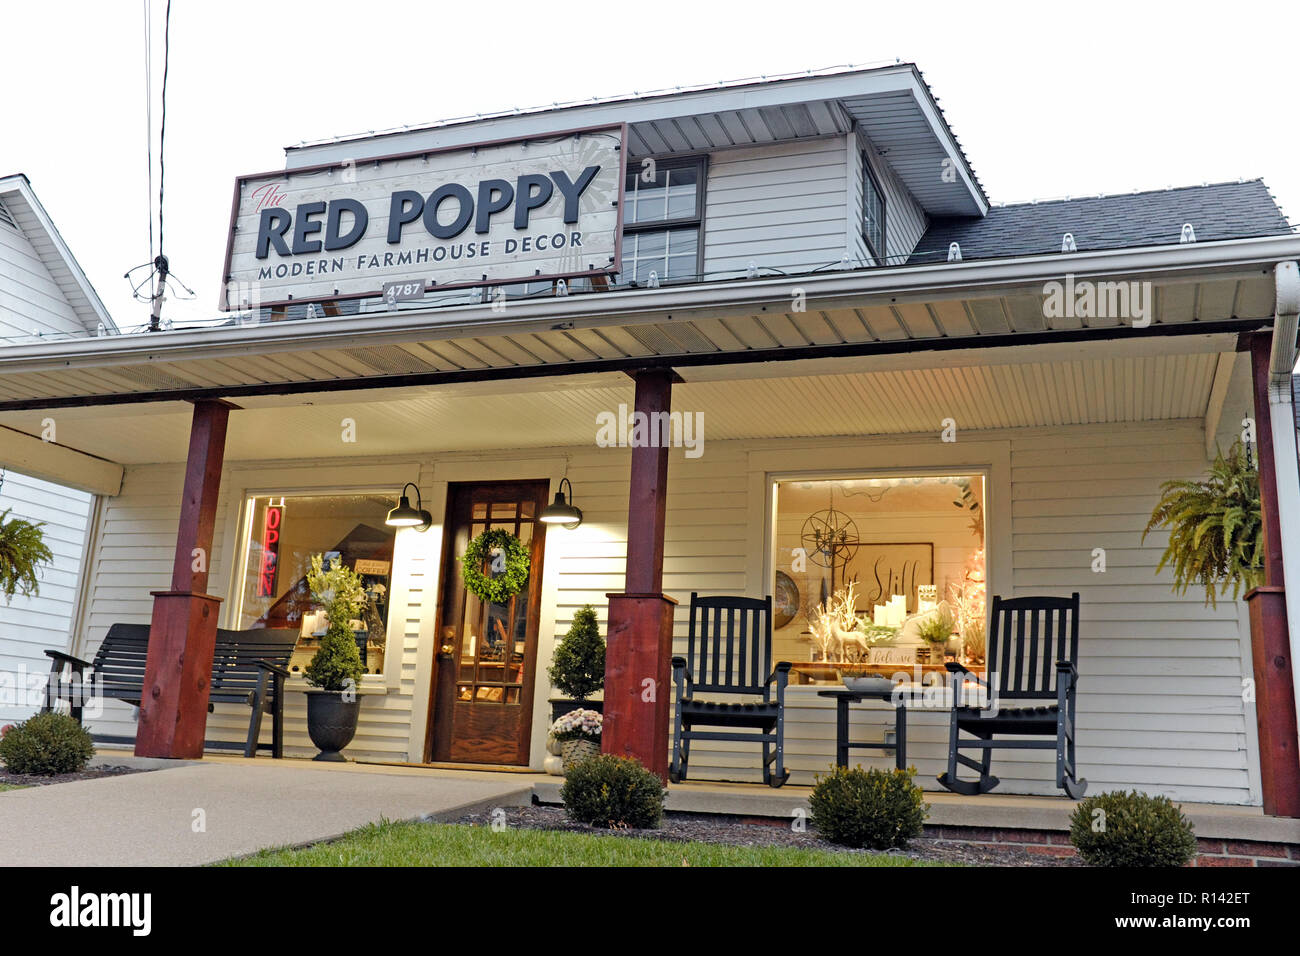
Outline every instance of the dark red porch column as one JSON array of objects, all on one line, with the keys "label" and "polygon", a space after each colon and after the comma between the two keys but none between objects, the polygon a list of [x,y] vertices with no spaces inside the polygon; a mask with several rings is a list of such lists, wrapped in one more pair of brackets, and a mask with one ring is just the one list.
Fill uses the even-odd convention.
[{"label": "dark red porch column", "polygon": [[229,409],[229,403],[205,400],[195,403],[172,578],[170,591],[153,592],[154,602],[144,685],[135,748],[137,757],[202,758],[219,599],[206,593]]},{"label": "dark red porch column", "polygon": [[1260,756],[1263,811],[1271,816],[1300,817],[1300,758],[1297,743],[1297,718],[1283,578],[1282,550],[1268,386],[1271,343],[1271,333],[1259,331],[1248,336],[1252,367],[1258,464],[1265,547],[1264,584],[1246,593],[1250,616],[1256,708]]},{"label": "dark red porch column", "polygon": [[[664,442],[632,448],[625,591],[607,595],[609,602],[602,748],[605,753],[634,757],[662,779],[667,780],[671,649],[674,601],[662,593],[668,447]],[[669,412],[674,371],[668,370],[643,370],[635,374],[635,410],[653,424],[655,414]]]}]

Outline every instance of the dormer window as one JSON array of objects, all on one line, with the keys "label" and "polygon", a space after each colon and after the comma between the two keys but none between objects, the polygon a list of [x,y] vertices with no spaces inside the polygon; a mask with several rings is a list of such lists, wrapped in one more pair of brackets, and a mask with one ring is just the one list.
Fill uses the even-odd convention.
[{"label": "dormer window", "polygon": [[885,227],[885,204],[884,195],[871,170],[866,151],[861,154],[863,177],[863,209],[862,232],[871,254],[877,264],[886,264]]},{"label": "dormer window", "polygon": [[657,158],[630,159],[625,185],[621,282],[645,286],[653,270],[660,281],[700,278],[702,271],[701,225],[703,214],[703,186],[705,178],[705,157]]}]

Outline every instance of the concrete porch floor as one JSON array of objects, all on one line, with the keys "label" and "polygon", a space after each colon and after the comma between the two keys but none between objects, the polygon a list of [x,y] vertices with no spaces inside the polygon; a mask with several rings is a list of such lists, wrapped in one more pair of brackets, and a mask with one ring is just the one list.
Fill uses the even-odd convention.
[{"label": "concrete porch floor", "polygon": [[[201,761],[141,760],[126,751],[101,750],[93,763],[162,770],[9,792],[0,796],[0,829],[11,836],[0,854],[0,865],[200,865],[270,847],[321,842],[378,820],[452,820],[475,808],[560,803],[561,779],[540,773],[498,772],[365,763],[327,764],[290,758],[277,761],[211,753]],[[930,825],[1003,830],[1065,831],[1075,803],[1065,798],[990,793],[975,798],[927,791]],[[778,790],[755,784],[694,781],[669,786],[666,808],[673,811],[790,820],[798,809],[806,809],[811,788],[786,785]],[[1259,808],[1183,803],[1182,807],[1201,839],[1300,845],[1300,820],[1266,817]],[[195,810],[203,810],[205,830],[194,832]]]},{"label": "concrete porch floor", "polygon": [[[924,798],[930,807],[927,825],[979,828],[1069,831],[1069,816],[1077,804],[1065,797],[1036,796],[990,793],[972,798],[945,792],[926,791]],[[674,811],[791,819],[798,808],[807,809],[811,787],[786,785],[776,790],[759,784],[693,781],[670,785],[664,807]],[[1290,844],[1300,844],[1300,820],[1265,816],[1259,808],[1189,803],[1179,804],[1200,838]],[[545,776],[534,785],[534,793],[540,803],[560,803],[561,778]]]}]

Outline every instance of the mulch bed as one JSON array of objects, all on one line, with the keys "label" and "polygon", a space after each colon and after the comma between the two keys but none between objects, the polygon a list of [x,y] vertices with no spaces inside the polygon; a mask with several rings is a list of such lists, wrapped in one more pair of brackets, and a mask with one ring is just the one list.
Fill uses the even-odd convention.
[{"label": "mulch bed", "polygon": [[[659,828],[652,830],[604,830],[568,820],[563,808],[551,806],[504,807],[506,826],[532,829],[595,833],[686,842],[698,842],[751,847],[788,847],[848,853],[865,852],[843,847],[820,838],[815,831],[795,832],[789,824],[757,823],[729,816],[666,812]],[[915,860],[974,865],[1011,866],[1082,866],[1078,858],[1056,858],[1014,847],[993,847],[922,837],[912,841],[906,850],[892,850],[887,853]],[[464,815],[453,822],[477,825],[492,825],[494,809],[486,809]]]},{"label": "mulch bed", "polygon": [[79,772],[47,776],[41,775],[26,775],[12,774],[0,767],[0,785],[33,786],[41,786],[142,772],[141,768],[121,766],[103,766],[90,768]]}]

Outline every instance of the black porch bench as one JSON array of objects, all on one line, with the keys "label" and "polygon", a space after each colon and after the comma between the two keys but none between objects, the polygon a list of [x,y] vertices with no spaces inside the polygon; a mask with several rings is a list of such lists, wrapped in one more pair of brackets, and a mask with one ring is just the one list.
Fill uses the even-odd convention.
[{"label": "black porch bench", "polygon": [[[244,754],[254,758],[257,749],[270,749],[274,758],[282,757],[284,681],[289,675],[287,666],[298,637],[297,629],[259,629],[240,631],[219,629],[216,636],[208,708],[211,713],[214,703],[236,703],[252,707]],[[45,650],[52,663],[43,711],[51,711],[58,700],[68,700],[74,718],[81,722],[84,700],[91,695],[120,700],[138,706],[142,698],[150,625],[113,624],[90,662],[56,650]],[[270,745],[258,742],[264,712],[272,715],[273,741]],[[108,742],[131,742],[131,738],[99,737]],[[92,672],[91,685],[86,685],[86,671]],[[230,746],[221,742],[211,742],[211,747]]]}]

